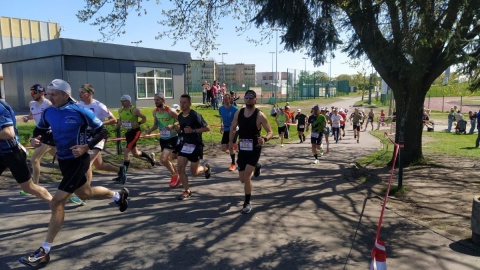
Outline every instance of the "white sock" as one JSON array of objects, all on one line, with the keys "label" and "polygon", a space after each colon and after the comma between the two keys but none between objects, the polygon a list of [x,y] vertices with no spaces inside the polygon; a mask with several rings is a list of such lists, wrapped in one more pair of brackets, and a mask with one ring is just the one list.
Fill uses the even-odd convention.
[{"label": "white sock", "polygon": [[118,192],[114,192],[114,194],[112,198],[114,202],[116,202],[120,200],[120,196]]},{"label": "white sock", "polygon": [[46,251],[44,252],[48,254],[50,252],[52,244],[45,241],[44,243],[43,241],[42,248]]}]

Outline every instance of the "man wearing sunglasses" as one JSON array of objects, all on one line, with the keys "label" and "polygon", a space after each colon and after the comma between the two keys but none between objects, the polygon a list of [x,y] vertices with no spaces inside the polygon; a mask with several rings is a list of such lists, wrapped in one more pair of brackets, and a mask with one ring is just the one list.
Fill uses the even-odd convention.
[{"label": "man wearing sunglasses", "polygon": [[[244,184],[245,198],[241,214],[248,214],[251,212],[252,208],[250,201],[252,190],[252,186],[251,179],[253,174],[257,178],[260,174],[261,164],[258,163],[261,153],[261,146],[273,136],[272,130],[264,113],[259,110],[256,106],[256,93],[252,90],[247,90],[244,96],[245,102],[245,107],[237,111],[230,126],[230,130],[235,130],[238,125],[239,129],[238,132],[239,138],[238,142],[239,148],[237,164],[238,166],[240,182]],[[229,139],[229,148],[233,150],[233,144],[235,133],[231,132]],[[262,126],[267,133],[263,138],[260,134]]]},{"label": "man wearing sunglasses", "polygon": [[[40,129],[36,126],[33,133],[33,137],[38,139],[42,142],[40,146],[34,150],[31,158],[32,170],[32,179],[33,183],[38,185],[39,183],[41,167],[40,161],[45,154],[50,153],[54,158],[56,150],[51,130]],[[29,104],[30,111],[28,115],[23,117],[23,122],[27,123],[28,121],[33,119],[37,126],[40,120],[42,112],[48,107],[51,106],[51,102],[45,98],[45,88],[39,84],[35,84],[30,87],[30,93],[32,100]],[[23,190],[19,194],[26,195],[31,195]]]}]

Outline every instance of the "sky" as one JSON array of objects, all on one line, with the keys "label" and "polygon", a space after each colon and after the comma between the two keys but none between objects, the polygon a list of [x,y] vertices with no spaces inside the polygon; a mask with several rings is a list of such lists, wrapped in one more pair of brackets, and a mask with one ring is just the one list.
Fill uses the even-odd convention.
[{"label": "sky", "polygon": [[[285,72],[292,69],[304,70],[306,66],[308,72],[322,71],[335,77],[341,74],[355,74],[360,70],[350,67],[348,56],[338,51],[334,53],[336,57],[331,62],[319,67],[314,67],[313,62],[304,54],[300,52],[288,52],[283,49],[283,45],[279,43],[276,50],[274,37],[269,44],[257,45],[247,42],[247,35],[237,36],[234,27],[236,22],[229,18],[223,18],[222,23],[223,29],[219,29],[217,43],[221,43],[216,51],[211,52],[208,58],[212,58],[218,62],[222,62],[222,54],[223,52],[223,61],[227,64],[243,63],[256,65],[256,72],[271,72],[273,59],[273,71],[277,70]],[[84,23],[80,23],[76,16],[77,11],[83,8],[85,1],[57,0],[0,0],[1,7],[0,16],[43,21],[49,21],[59,23],[62,28],[61,37],[73,39],[97,41],[102,38],[97,27]],[[144,7],[148,9],[148,14],[141,17],[134,15],[129,17],[127,23],[126,34],[116,38],[108,43],[136,46],[134,42],[143,41],[137,46],[149,48],[190,52],[192,59],[201,59],[200,54],[191,47],[189,41],[179,41],[174,47],[172,39],[155,40],[155,36],[164,26],[157,24],[162,8],[168,7],[168,1],[161,1],[161,5],[157,5],[155,0],[144,3]],[[251,30],[248,36],[258,35],[257,30]],[[272,56],[269,52],[276,52]],[[274,63],[277,58],[279,63]]]}]

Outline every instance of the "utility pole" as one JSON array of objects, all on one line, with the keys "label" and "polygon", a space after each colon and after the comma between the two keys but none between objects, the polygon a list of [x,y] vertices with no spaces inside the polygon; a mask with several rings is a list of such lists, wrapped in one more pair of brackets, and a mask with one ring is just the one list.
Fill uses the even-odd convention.
[{"label": "utility pole", "polygon": [[271,97],[274,97],[274,90],[273,92],[274,86],[274,75],[273,73],[274,69],[273,71],[274,64],[274,60],[273,55],[274,57],[275,52],[269,52],[272,56],[272,69],[271,76],[272,74],[271,90]]},{"label": "utility pole", "polygon": [[223,83],[225,83],[225,64],[223,56],[229,54],[227,53],[221,52],[223,53],[220,53],[218,54],[222,56],[223,70]]}]

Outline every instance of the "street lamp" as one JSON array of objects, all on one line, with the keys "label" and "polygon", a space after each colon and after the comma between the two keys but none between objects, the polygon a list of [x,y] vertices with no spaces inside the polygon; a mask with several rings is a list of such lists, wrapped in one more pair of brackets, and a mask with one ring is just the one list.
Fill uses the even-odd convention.
[{"label": "street lamp", "polygon": [[221,52],[223,53],[220,53],[218,54],[222,56],[223,70],[223,83],[225,83],[225,64],[223,56],[229,54],[227,53]]},{"label": "street lamp", "polygon": [[[279,31],[283,30],[279,28],[271,28],[273,29],[271,30],[276,32],[276,45],[275,43],[276,51],[275,50],[276,58],[276,62],[275,79],[275,84],[277,88],[278,86],[278,52],[278,31]],[[276,101],[277,97],[277,93],[275,96],[275,103],[277,103]],[[277,92],[277,90],[274,91]]]},{"label": "street lamp", "polygon": [[274,83],[273,65],[274,61],[273,56],[275,52],[269,52],[272,56],[272,70],[271,74],[272,76],[271,91],[271,97],[274,97],[273,87]]}]

